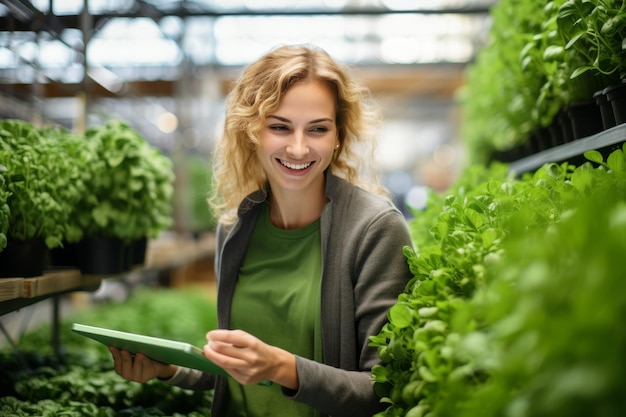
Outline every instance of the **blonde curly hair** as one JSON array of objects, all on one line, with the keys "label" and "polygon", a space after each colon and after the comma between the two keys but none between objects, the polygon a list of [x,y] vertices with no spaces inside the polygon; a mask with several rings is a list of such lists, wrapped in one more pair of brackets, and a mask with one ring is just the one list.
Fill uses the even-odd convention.
[{"label": "blonde curly hair", "polygon": [[279,46],[243,69],[227,99],[223,133],[214,150],[213,161],[213,194],[208,201],[222,223],[231,224],[236,220],[238,207],[246,196],[257,190],[267,188],[267,178],[255,151],[259,143],[259,134],[264,125],[266,117],[277,109],[287,91],[296,83],[320,80],[330,86],[336,97],[336,125],[340,145],[331,162],[331,169],[334,174],[360,187],[380,195],[388,195],[386,190],[380,185],[375,169],[376,130],[380,122],[378,109],[372,99],[369,90],[351,78],[348,68],[336,62],[322,49],[309,45]]}]

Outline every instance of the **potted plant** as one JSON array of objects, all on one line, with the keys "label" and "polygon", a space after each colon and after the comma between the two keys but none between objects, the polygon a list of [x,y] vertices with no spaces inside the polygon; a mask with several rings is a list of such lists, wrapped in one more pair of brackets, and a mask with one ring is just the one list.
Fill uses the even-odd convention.
[{"label": "potted plant", "polygon": [[55,167],[64,156],[55,143],[41,136],[39,130],[29,122],[8,119],[0,121],[0,163],[6,167],[6,189],[11,193],[7,201],[10,211],[9,224],[7,232],[7,246],[3,252],[4,258],[0,273],[4,276],[33,276],[40,275],[44,269],[46,249],[61,246],[70,213],[60,198],[69,180]]},{"label": "potted plant", "polygon": [[95,161],[95,154],[91,148],[85,145],[84,137],[73,133],[60,125],[43,127],[39,129],[40,135],[50,141],[58,151],[61,157],[50,167],[50,171],[60,184],[57,191],[59,203],[68,214],[64,229],[61,245],[50,250],[50,267],[77,267],[81,256],[78,243],[83,239],[84,231],[79,221],[80,202],[89,191],[87,186],[93,175],[91,168]]},{"label": "potted plant", "polygon": [[[467,81],[460,96],[462,108],[461,134],[469,149],[470,162],[484,162],[489,160],[489,153],[503,155],[509,150],[523,148],[530,140],[543,141],[545,131],[551,132],[550,146],[593,133],[603,126],[601,113],[594,106],[594,93],[601,90],[611,94],[612,107],[625,100],[618,98],[618,92],[626,92],[626,85],[620,82],[626,75],[626,56],[624,49],[626,34],[626,7],[622,0],[557,0],[542,2],[531,0],[502,0],[491,9],[492,23],[487,42],[467,71]],[[531,154],[534,147],[540,150],[545,146],[526,146]],[[583,121],[583,125],[575,124],[572,119]],[[580,116],[580,110],[590,110]]]},{"label": "potted plant", "polygon": [[488,41],[479,53],[475,61],[466,69],[467,81],[460,96],[462,111],[461,133],[469,148],[471,162],[485,163],[493,153],[523,148],[534,131],[539,128],[547,128],[558,112],[559,104],[554,101],[554,92],[559,90],[558,81],[551,78],[557,71],[560,57],[559,42],[553,34],[554,20],[548,18],[556,6],[551,2],[544,4],[534,1],[503,0],[491,8],[492,21]]},{"label": "potted plant", "polygon": [[153,238],[172,224],[173,172],[171,160],[165,156],[156,148],[150,145],[138,132],[122,121],[112,120],[103,125],[89,128],[85,133],[86,146],[90,147],[97,157],[91,165],[92,175],[88,185],[89,193],[79,202],[78,220],[84,232],[87,245],[106,244],[118,260],[99,263],[92,257],[101,252],[88,249],[87,254],[83,256],[85,261],[95,261],[94,268],[85,265],[83,269],[90,273],[119,273],[128,269],[129,263],[125,258],[125,247],[129,247],[134,241],[145,242],[147,238]]},{"label": "potted plant", "polygon": [[[579,1],[569,0],[562,4],[557,13],[558,31],[568,52],[566,61],[568,80],[565,90],[570,97],[570,103],[575,103],[579,101],[590,102],[595,105],[604,101],[610,104],[604,108],[610,108],[614,112],[620,113],[619,105],[620,101],[614,92],[620,90],[620,81],[626,77],[626,55],[624,49],[626,37],[626,8],[622,0],[607,0]],[[611,116],[605,115],[603,120],[611,120]],[[610,127],[611,123],[604,123],[604,124]],[[602,124],[601,116],[597,116]],[[599,99],[600,94],[605,99]]]}]

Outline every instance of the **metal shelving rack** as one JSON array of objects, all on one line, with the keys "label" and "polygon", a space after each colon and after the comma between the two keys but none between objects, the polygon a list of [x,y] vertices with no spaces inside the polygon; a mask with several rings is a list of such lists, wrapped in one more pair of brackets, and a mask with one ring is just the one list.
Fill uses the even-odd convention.
[{"label": "metal shelving rack", "polygon": [[621,124],[593,135],[554,147],[510,163],[509,170],[517,175],[536,170],[546,163],[557,163],[569,161],[575,163],[585,162],[584,153],[590,150],[596,150],[606,155],[619,148],[626,142],[626,124]]}]

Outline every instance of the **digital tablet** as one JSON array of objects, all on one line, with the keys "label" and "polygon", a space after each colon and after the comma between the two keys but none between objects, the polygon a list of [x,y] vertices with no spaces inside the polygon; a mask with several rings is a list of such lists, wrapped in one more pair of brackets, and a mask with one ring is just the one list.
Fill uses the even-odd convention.
[{"label": "digital tablet", "polygon": [[187,343],[154,337],[97,327],[74,323],[71,328],[75,332],[109,346],[111,345],[130,352],[134,354],[141,353],[154,360],[167,364],[172,364],[196,369],[213,374],[227,376],[226,372],[203,355],[202,349]]}]

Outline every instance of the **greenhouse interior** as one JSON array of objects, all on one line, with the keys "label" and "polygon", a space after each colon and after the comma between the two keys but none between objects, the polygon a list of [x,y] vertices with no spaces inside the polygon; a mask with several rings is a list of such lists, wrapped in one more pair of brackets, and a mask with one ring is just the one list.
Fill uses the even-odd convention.
[{"label": "greenhouse interior", "polygon": [[[621,0],[0,0],[0,416],[214,416],[531,417],[626,416],[626,334],[619,321],[626,313],[626,6]],[[318,48],[359,84],[381,113],[376,130],[363,131],[366,110],[344,91],[354,87],[314,75],[269,84],[285,67],[272,70],[266,57],[285,46]],[[310,115],[318,97],[332,108],[327,119]],[[294,102],[312,127],[301,135]],[[365,144],[371,135],[376,141],[369,172]],[[305,149],[313,162],[299,164],[295,149]],[[378,184],[358,183],[360,167]],[[327,64],[310,59],[311,72]],[[242,76],[256,67],[256,81]]]}]

